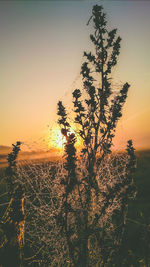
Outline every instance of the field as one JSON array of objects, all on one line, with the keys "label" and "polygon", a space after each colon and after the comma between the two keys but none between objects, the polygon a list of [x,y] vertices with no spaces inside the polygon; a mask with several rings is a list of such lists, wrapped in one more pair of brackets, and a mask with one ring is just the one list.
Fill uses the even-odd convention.
[{"label": "field", "polygon": [[[140,151],[136,152],[137,160],[137,169],[135,175],[135,182],[137,189],[137,193],[136,200],[130,203],[127,217],[127,221],[122,248],[121,249],[121,254],[120,254],[123,259],[122,266],[146,266],[146,267],[150,266],[150,188],[150,151],[149,150],[145,151]],[[5,169],[1,167],[0,172],[0,217],[2,217],[7,206],[9,199],[7,195],[7,189],[5,181]]]},{"label": "field", "polygon": [[[141,266],[146,266],[146,267],[150,266],[150,151],[149,150],[145,151],[141,151],[136,153],[137,159],[137,169],[135,175],[135,183],[137,187],[137,193],[136,200],[131,203],[129,208],[128,215],[128,222],[126,231],[125,251],[129,250],[129,256],[138,259],[138,261],[141,261]],[[132,251],[134,253],[132,256]]]}]

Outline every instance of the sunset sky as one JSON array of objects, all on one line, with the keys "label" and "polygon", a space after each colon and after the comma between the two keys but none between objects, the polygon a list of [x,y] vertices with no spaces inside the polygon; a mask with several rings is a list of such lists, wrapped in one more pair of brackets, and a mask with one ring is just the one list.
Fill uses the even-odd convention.
[{"label": "sunset sky", "polygon": [[1,68],[0,91],[0,145],[10,145],[18,140],[22,141],[26,144],[38,143],[42,148],[51,145],[49,136],[51,136],[51,129],[56,128],[56,120],[57,122],[56,110],[58,100],[63,100],[68,107],[71,100],[71,94],[72,90],[79,86],[80,81],[79,76],[81,64],[83,61],[83,50],[90,50],[91,45],[89,39],[90,28],[85,26],[91,14],[93,4],[102,4],[106,13],[111,28],[118,28],[118,33],[122,37],[121,50],[119,60],[113,75],[115,83],[125,82],[129,82],[131,85],[126,104],[124,107],[123,116],[118,125],[115,143],[118,148],[124,146],[127,139],[133,139],[135,148],[150,148],[150,1],[58,1],[54,1],[0,1],[0,62]]}]

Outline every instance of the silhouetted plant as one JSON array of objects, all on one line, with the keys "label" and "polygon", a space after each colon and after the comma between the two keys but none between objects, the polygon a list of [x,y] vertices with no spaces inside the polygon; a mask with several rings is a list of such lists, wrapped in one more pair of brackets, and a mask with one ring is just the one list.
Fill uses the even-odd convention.
[{"label": "silhouetted plant", "polygon": [[15,146],[13,143],[13,148],[11,153],[9,153],[8,158],[8,166],[6,170],[6,176],[8,191],[10,198],[9,204],[7,209],[0,222],[0,226],[3,231],[4,235],[4,239],[1,245],[0,250],[0,262],[3,267],[16,266],[22,266],[23,262],[23,256],[24,234],[24,226],[25,222],[24,217],[24,196],[23,189],[20,184],[15,183],[17,174],[16,169],[17,159],[20,148],[21,142],[17,142]]},{"label": "silhouetted plant", "polygon": [[58,112],[59,118],[58,122],[61,126],[61,132],[66,137],[65,150],[65,163],[64,167],[67,171],[66,177],[61,180],[63,195],[63,203],[58,218],[57,222],[61,227],[67,241],[70,259],[70,266],[90,266],[93,264],[101,266],[119,266],[115,262],[116,253],[118,253],[123,234],[129,200],[135,196],[135,188],[133,182],[132,173],[135,168],[135,162],[134,149],[132,145],[132,140],[128,141],[127,151],[129,155],[110,155],[112,143],[118,121],[122,115],[122,109],[127,97],[128,90],[130,86],[128,83],[123,84],[119,90],[113,84],[111,74],[114,67],[117,63],[118,56],[120,52],[120,46],[121,38],[117,34],[117,29],[108,30],[106,16],[103,10],[102,6],[94,5],[92,11],[92,15],[88,23],[93,22],[94,30],[94,34],[89,35],[94,47],[94,52],[84,52],[85,61],[81,67],[81,74],[83,82],[83,90],[75,89],[73,93],[73,100],[75,116],[74,121],[78,126],[78,133],[83,142],[83,146],[80,159],[76,154],[75,143],[76,139],[75,135],[71,133],[71,127],[67,117],[67,112],[61,101],[58,102]]}]

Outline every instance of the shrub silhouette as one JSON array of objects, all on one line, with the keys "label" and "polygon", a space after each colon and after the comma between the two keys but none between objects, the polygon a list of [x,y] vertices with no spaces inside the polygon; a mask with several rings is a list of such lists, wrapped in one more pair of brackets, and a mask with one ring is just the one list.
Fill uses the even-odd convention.
[{"label": "shrub silhouette", "polygon": [[121,155],[109,156],[111,153],[112,142],[118,121],[122,115],[122,109],[127,97],[128,90],[130,86],[127,82],[119,89],[113,86],[112,77],[112,69],[116,66],[120,48],[121,37],[117,35],[117,29],[108,30],[106,16],[102,6],[94,5],[92,11],[92,15],[87,23],[93,23],[94,33],[89,36],[94,46],[94,52],[84,52],[85,61],[81,67],[81,73],[83,84],[82,90],[76,88],[73,92],[73,102],[75,115],[74,120],[78,127],[78,133],[83,142],[83,147],[81,151],[80,157],[77,156],[75,146],[76,137],[71,132],[71,127],[68,119],[66,110],[61,101],[58,102],[58,114],[59,118],[58,123],[60,124],[62,135],[66,138],[65,149],[65,168],[67,172],[66,178],[62,180],[63,202],[58,218],[58,222],[61,226],[66,238],[70,260],[70,266],[90,266],[93,264],[101,264],[98,266],[114,266],[116,254],[119,250],[124,229],[129,199],[135,196],[135,188],[133,183],[132,174],[135,168],[135,161],[134,150],[131,139],[128,141],[127,150],[127,155]]}]

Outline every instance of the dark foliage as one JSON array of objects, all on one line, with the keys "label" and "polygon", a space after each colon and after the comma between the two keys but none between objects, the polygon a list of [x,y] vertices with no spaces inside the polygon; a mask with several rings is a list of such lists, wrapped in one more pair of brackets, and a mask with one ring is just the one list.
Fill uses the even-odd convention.
[{"label": "dark foliage", "polygon": [[8,156],[8,166],[6,170],[6,178],[8,189],[8,191],[10,198],[9,204],[0,222],[0,226],[3,232],[3,237],[4,235],[3,241],[0,247],[0,263],[1,263],[3,267],[22,266],[23,262],[23,255],[22,250],[24,243],[24,211],[23,202],[24,198],[23,194],[23,190],[21,186],[16,184],[15,182],[16,174],[16,167],[18,154],[20,150],[20,148],[21,142],[17,142],[13,147],[12,151]]},{"label": "dark foliage", "polygon": [[[81,74],[83,82],[83,90],[75,89],[73,92],[73,101],[75,117],[74,121],[78,126],[78,133],[83,142],[83,147],[81,153],[81,158],[85,160],[86,174],[79,178],[78,174],[76,161],[80,161],[76,154],[76,150],[74,146],[76,140],[75,135],[70,133],[70,124],[67,120],[67,112],[61,101],[58,104],[58,112],[59,118],[58,122],[61,126],[61,133],[66,137],[65,150],[65,167],[67,171],[66,181],[63,178],[62,185],[65,188],[64,199],[60,216],[59,221],[66,237],[72,266],[90,266],[93,264],[101,264],[98,266],[117,266],[116,256],[119,251],[125,227],[127,210],[129,201],[132,197],[134,198],[136,190],[133,181],[132,174],[135,168],[135,161],[134,150],[131,139],[127,147],[128,159],[125,168],[125,173],[119,166],[120,162],[112,157],[112,161],[115,169],[117,165],[117,171],[120,178],[117,182],[113,181],[113,185],[109,186],[110,181],[105,182],[104,186],[107,190],[102,190],[96,174],[100,171],[105,160],[111,152],[112,142],[118,121],[122,115],[122,109],[127,97],[128,90],[130,86],[127,82],[118,89],[113,86],[111,74],[113,69],[116,65],[120,51],[120,46],[121,38],[117,34],[117,29],[108,30],[106,16],[102,6],[94,5],[92,11],[92,15],[87,24],[93,22],[94,33],[89,36],[94,46],[94,52],[84,52],[84,56],[85,60],[81,67]],[[118,208],[114,209],[111,218],[111,224],[106,222],[102,225],[102,221],[107,215],[110,205],[114,202],[118,202]],[[97,204],[103,199],[99,208],[91,217],[92,203],[95,196]],[[91,248],[94,247],[99,251],[99,259],[93,258],[90,255]],[[77,204],[78,208],[74,209],[71,200],[75,193],[78,197]],[[104,177],[99,177],[101,184],[104,180]],[[107,175],[107,170],[103,172],[103,176]],[[113,225],[113,231],[110,231],[110,225]],[[72,225],[70,222],[70,216],[72,219]]]}]

